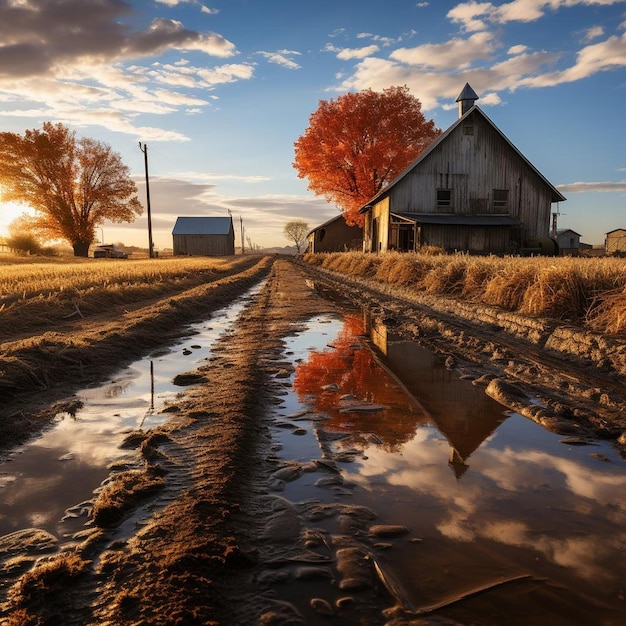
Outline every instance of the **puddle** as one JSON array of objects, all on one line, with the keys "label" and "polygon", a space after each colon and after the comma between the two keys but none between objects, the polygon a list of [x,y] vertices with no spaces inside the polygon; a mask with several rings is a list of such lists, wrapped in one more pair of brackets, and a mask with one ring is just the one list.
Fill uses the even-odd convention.
[{"label": "puddle", "polygon": [[[548,432],[518,414],[511,413],[437,357],[414,342],[402,341],[358,314],[347,314],[344,319],[313,317],[303,333],[286,339],[286,354],[295,366],[291,391],[276,415],[281,426],[274,433],[280,459],[308,464],[315,460],[335,460],[343,481],[319,485],[323,472],[307,472],[276,487],[281,496],[309,511],[315,502],[366,506],[377,514],[375,524],[401,525],[409,529],[405,536],[374,541],[360,530],[360,539],[394,578],[408,607],[423,607],[492,582],[523,575],[530,578],[503,585],[447,608],[444,614],[463,623],[556,624],[618,624],[626,606],[626,462],[605,442],[584,446],[567,445],[562,437]],[[311,593],[319,592],[332,608],[342,595],[335,585],[319,588],[284,584],[276,587],[279,597],[294,603],[312,625],[326,622],[309,607]],[[330,535],[343,533],[337,520],[325,519],[314,524]],[[374,353],[365,347],[365,337],[375,348]]]},{"label": "puddle", "polygon": [[[182,390],[171,382],[177,374],[193,369],[210,356],[213,342],[230,328],[248,300],[262,288],[261,282],[227,307],[214,313],[209,320],[187,326],[189,334],[175,344],[137,361],[103,384],[82,390],[75,395],[84,403],[74,416],[65,413],[57,415],[54,426],[13,454],[8,462],[0,466],[0,537],[24,528],[37,527],[60,537],[71,534],[82,527],[87,517],[87,511],[75,506],[92,498],[94,491],[109,474],[109,466],[113,463],[136,460],[136,452],[118,449],[126,433],[139,428],[149,429],[162,423],[168,416],[158,414],[165,402],[174,397]],[[64,518],[68,509],[80,514],[76,517]]]}]

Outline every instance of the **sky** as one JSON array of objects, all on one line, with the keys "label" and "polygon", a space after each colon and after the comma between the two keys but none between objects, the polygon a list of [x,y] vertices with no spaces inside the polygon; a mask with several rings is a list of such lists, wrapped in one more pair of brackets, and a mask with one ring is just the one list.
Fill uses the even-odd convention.
[{"label": "sky", "polygon": [[[558,204],[558,227],[574,229],[585,243],[603,244],[606,232],[626,225],[626,0],[515,0],[500,2],[429,0],[157,0],[0,0],[0,131],[22,133],[47,121],[61,122],[83,136],[106,142],[121,156],[137,183],[139,200],[146,206],[145,161],[139,142],[146,146],[153,240],[156,251],[172,247],[171,232],[177,216],[234,216],[237,247],[243,230],[245,244],[266,247],[291,245],[282,230],[287,221],[302,220],[312,228],[339,214],[337,207],[314,195],[293,167],[295,141],[304,133],[321,100],[332,100],[347,92],[406,85],[421,102],[424,115],[444,131],[458,118],[456,99],[467,81],[480,97],[476,103],[525,156],[568,199]],[[148,247],[148,221],[145,213],[130,225],[105,222],[96,234],[103,241]],[[2,202],[0,188],[0,235],[15,216],[17,207]]]}]

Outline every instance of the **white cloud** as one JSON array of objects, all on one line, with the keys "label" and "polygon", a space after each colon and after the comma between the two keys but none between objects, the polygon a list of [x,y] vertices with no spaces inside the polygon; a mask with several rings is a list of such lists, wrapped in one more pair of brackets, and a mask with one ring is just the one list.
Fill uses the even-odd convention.
[{"label": "white cloud", "polygon": [[372,45],[360,48],[341,48],[330,45],[332,44],[327,44],[324,49],[326,51],[335,53],[338,59],[343,60],[362,59],[374,54],[380,50],[379,46],[375,45]]},{"label": "white cloud", "polygon": [[609,181],[581,182],[583,181],[558,185],[558,189],[564,193],[604,192],[626,192],[626,180],[621,181]]},{"label": "white cloud", "polygon": [[518,55],[528,51],[528,46],[521,44],[517,45],[515,45],[510,47],[507,51],[507,54],[512,55]]},{"label": "white cloud", "polygon": [[289,56],[300,55],[300,53],[296,51],[284,50],[273,52],[259,51],[255,54],[262,56],[270,62],[280,65],[289,69],[299,69],[301,66],[289,58]]},{"label": "white cloud", "polygon": [[468,38],[455,38],[441,44],[426,44],[410,48],[400,48],[391,53],[390,58],[409,65],[437,69],[462,69],[470,65],[477,60],[489,58],[498,45],[491,34],[487,32],[480,32],[472,35]]},{"label": "white cloud", "polygon": [[584,43],[588,43],[604,35],[604,28],[601,26],[594,26],[586,30],[583,36],[582,40]]},{"label": "white cloud", "polygon": [[621,4],[624,0],[515,0],[498,5],[488,2],[479,2],[471,0],[457,5],[447,13],[447,17],[454,23],[461,24],[464,29],[471,32],[485,29],[488,23],[503,24],[510,22],[533,22],[543,17],[549,10],[555,12],[562,8],[569,8],[580,5],[587,6],[611,6],[617,4]]}]

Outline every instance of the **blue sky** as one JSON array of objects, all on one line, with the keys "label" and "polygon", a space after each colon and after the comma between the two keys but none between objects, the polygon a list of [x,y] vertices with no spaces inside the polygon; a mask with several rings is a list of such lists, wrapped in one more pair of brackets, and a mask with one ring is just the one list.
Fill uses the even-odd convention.
[{"label": "blue sky", "polygon": [[[304,220],[312,227],[338,214],[337,208],[312,194],[293,168],[293,144],[304,131],[320,100],[332,99],[346,92],[406,85],[422,103],[423,112],[444,130],[457,118],[456,98],[467,81],[480,97],[477,104],[567,199],[560,206],[559,227],[575,229],[586,243],[601,244],[607,231],[626,226],[626,0],[514,0],[506,2],[300,0],[0,0],[0,130],[22,133],[47,121],[63,122],[82,135],[105,141],[119,152],[138,182],[140,199],[145,205],[144,160],[138,141],[148,145],[153,235],[156,249],[171,247],[171,232],[177,215],[234,215],[238,246],[241,223],[249,240],[259,246],[289,246],[281,231],[288,220]],[[130,226],[104,224],[101,233],[106,241],[147,246],[146,214]],[[0,200],[0,233],[16,212]]]}]

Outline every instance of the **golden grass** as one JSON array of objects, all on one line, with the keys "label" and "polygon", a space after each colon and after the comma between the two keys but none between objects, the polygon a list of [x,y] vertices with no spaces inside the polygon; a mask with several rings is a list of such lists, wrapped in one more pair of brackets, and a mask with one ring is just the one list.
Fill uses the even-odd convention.
[{"label": "golden grass", "polygon": [[154,297],[161,297],[216,280],[231,273],[237,268],[244,269],[253,263],[258,257],[244,256],[216,258],[202,257],[181,257],[165,259],[123,260],[93,259],[78,259],[40,262],[42,261],[8,263],[5,256],[0,265],[0,340],[23,329],[31,331],[45,327],[71,316],[89,315],[104,312],[116,305],[129,305]]},{"label": "golden grass", "polygon": [[522,314],[568,321],[585,326],[591,330],[609,333],[626,333],[626,260],[618,258],[529,257],[476,257],[463,255],[421,254],[403,254],[394,252],[383,255],[349,252],[344,253],[308,254],[303,258],[307,263],[355,277],[370,278],[388,285],[434,295],[458,297]]}]

